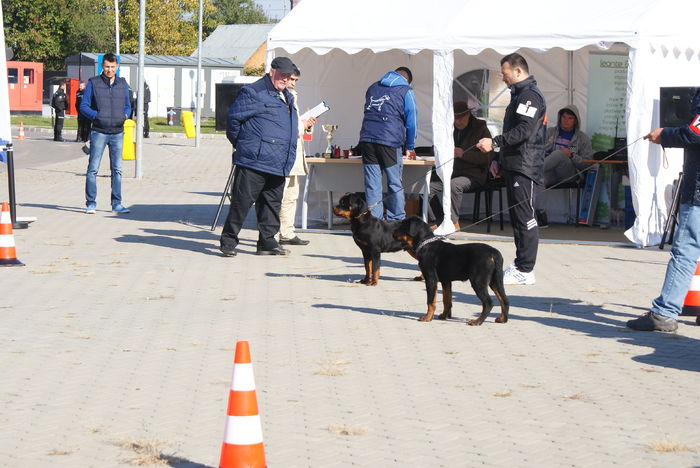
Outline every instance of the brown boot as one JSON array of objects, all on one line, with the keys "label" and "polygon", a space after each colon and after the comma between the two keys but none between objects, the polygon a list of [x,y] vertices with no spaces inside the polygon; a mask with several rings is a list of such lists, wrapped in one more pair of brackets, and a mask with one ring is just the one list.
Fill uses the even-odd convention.
[{"label": "brown boot", "polygon": [[456,231],[460,231],[461,228],[460,227],[459,221],[455,222],[454,221],[454,226]]}]

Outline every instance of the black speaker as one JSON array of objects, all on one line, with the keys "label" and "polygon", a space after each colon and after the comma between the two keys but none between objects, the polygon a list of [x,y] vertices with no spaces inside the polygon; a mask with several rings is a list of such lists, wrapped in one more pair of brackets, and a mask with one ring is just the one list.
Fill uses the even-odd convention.
[{"label": "black speaker", "polygon": [[692,117],[690,110],[693,97],[697,91],[697,87],[660,87],[660,127],[674,127],[687,125]]},{"label": "black speaker", "polygon": [[246,84],[242,83],[217,83],[215,86],[215,91],[216,95],[215,100],[215,112],[216,130],[219,131],[226,130],[226,121],[228,109],[234,101],[242,88]]}]

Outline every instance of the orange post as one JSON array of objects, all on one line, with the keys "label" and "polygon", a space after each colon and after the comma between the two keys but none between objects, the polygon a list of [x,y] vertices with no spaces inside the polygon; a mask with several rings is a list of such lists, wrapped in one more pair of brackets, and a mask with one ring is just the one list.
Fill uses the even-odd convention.
[{"label": "orange post", "polygon": [[20,124],[18,136],[17,140],[25,140],[25,135],[23,123],[21,120]]},{"label": "orange post", "polygon": [[258,410],[253,370],[248,342],[239,340],[236,344],[232,381],[229,395],[224,440],[222,445],[220,461],[220,468],[266,468],[264,451],[261,422]]}]

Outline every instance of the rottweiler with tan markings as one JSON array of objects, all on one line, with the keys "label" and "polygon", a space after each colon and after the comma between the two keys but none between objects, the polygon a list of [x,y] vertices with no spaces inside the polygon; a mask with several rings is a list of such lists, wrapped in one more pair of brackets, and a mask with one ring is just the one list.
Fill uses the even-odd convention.
[{"label": "rottweiler with tan markings", "polygon": [[452,282],[469,280],[474,291],[482,304],[482,311],[479,317],[468,321],[468,325],[475,326],[481,325],[494,307],[487,288],[494,292],[501,306],[501,314],[496,320],[497,324],[508,322],[509,300],[505,293],[503,281],[503,257],[498,250],[488,245],[481,243],[453,244],[435,236],[429,225],[416,216],[401,221],[393,236],[404,243],[406,248],[413,249],[419,262],[420,269],[425,279],[427,294],[427,313],[418,320],[427,322],[432,320],[436,309],[437,283],[442,283],[444,311],[437,318],[444,320],[452,317]]},{"label": "rottweiler with tan markings", "polygon": [[[334,208],[334,213],[338,216],[344,217],[350,221],[353,239],[362,252],[365,269],[365,277],[358,282],[371,286],[377,285],[380,274],[380,260],[382,252],[394,252],[406,249],[402,242],[394,238],[394,231],[399,225],[400,221],[387,221],[376,218],[371,215],[363,193],[348,193],[342,197]],[[415,258],[414,254],[408,248],[410,254]]]}]

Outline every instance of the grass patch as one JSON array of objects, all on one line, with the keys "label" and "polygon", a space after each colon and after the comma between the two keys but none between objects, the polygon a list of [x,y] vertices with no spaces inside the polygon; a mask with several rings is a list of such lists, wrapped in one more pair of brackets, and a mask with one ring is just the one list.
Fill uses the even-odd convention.
[{"label": "grass patch", "polygon": [[319,363],[322,366],[320,370],[316,372],[317,375],[334,376],[341,376],[346,375],[347,371],[344,366],[348,365],[351,361],[343,360],[336,360],[334,361],[323,361]]},{"label": "grass patch", "polygon": [[344,424],[333,424],[328,427],[328,431],[334,434],[349,436],[353,436],[364,435],[367,431],[367,429],[359,426],[355,426]]},{"label": "grass patch", "polygon": [[[39,115],[27,114],[19,114],[17,115],[11,115],[11,124],[18,127],[21,121],[25,127],[34,127],[53,128],[51,117],[43,117]],[[149,117],[150,132],[169,133],[184,133],[184,128],[180,125],[167,125],[167,121],[165,117]],[[202,118],[200,124],[200,132],[203,134],[225,134],[225,131],[216,131],[216,124],[214,118]],[[73,130],[77,130],[77,116],[67,116],[64,121],[64,129]]]},{"label": "grass patch", "polygon": [[183,463],[187,460],[163,453],[162,449],[169,444],[161,441],[128,439],[122,439],[118,445],[122,448],[132,452],[136,455],[129,459],[129,463],[139,466],[150,466],[154,465],[167,466],[177,466],[177,464]]},{"label": "grass patch", "polygon": [[691,452],[696,452],[696,448],[681,443],[676,441],[671,440],[667,437],[659,441],[652,442],[647,444],[648,448],[653,451],[659,453]]}]

